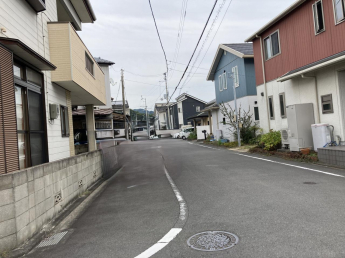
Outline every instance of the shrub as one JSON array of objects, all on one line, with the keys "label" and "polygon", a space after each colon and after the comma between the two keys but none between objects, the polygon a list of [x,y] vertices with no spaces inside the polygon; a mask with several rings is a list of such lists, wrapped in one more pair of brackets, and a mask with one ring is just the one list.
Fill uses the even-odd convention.
[{"label": "shrub", "polygon": [[197,140],[197,133],[195,132],[191,132],[187,138],[189,140]]},{"label": "shrub", "polygon": [[270,132],[261,136],[260,142],[259,146],[268,151],[272,151],[281,148],[281,135],[279,131],[270,131]]},{"label": "shrub", "polygon": [[233,148],[238,147],[238,142],[226,142],[228,143],[224,143],[224,146],[228,148]]}]

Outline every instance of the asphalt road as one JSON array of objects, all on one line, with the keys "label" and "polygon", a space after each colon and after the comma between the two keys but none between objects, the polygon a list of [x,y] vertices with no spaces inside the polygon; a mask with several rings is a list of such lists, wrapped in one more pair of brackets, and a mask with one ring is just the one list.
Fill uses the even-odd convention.
[{"label": "asphalt road", "polygon": [[[59,244],[48,248],[36,248],[28,257],[42,258],[81,257],[125,257],[134,258],[155,244],[171,230],[179,219],[180,208],[174,192],[164,172],[165,166],[187,205],[188,215],[180,233],[160,251],[151,257],[157,258],[174,257],[253,257],[257,258],[282,257],[345,257],[345,177],[345,171],[318,166],[247,154],[243,156],[229,150],[203,147],[198,144],[191,144],[186,141],[169,139],[150,140],[119,145],[119,153],[124,162],[122,170],[117,173],[105,190],[73,225],[69,232]],[[201,232],[218,230],[229,232],[238,236],[239,240],[238,244],[232,248],[216,252],[204,252],[191,249],[187,244],[188,237]]]}]

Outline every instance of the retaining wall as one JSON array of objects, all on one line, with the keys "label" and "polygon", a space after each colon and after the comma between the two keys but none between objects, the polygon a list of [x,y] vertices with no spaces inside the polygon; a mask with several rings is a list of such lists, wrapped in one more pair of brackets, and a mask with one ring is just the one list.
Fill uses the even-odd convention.
[{"label": "retaining wall", "polygon": [[55,218],[63,208],[87,189],[102,177],[102,166],[103,160],[102,152],[100,150],[49,163],[8,174],[0,175],[0,253],[17,247],[23,243],[41,230],[43,226]]}]

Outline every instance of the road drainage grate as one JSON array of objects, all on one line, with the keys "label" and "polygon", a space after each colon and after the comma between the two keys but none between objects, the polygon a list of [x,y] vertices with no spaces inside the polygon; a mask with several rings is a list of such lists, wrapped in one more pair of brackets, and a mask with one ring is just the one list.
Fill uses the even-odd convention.
[{"label": "road drainage grate", "polygon": [[233,234],[227,232],[221,231],[207,231],[205,232],[199,233],[193,236],[188,239],[187,244],[193,249],[201,251],[205,251],[210,252],[219,251],[231,248],[237,244],[239,240],[237,236]]},{"label": "road drainage grate", "polygon": [[54,235],[50,237],[45,239],[37,246],[38,248],[50,246],[58,244],[62,239],[68,232],[67,230],[66,232],[62,232]]},{"label": "road drainage grate", "polygon": [[318,183],[313,182],[304,182],[303,184],[310,185],[314,185]]}]

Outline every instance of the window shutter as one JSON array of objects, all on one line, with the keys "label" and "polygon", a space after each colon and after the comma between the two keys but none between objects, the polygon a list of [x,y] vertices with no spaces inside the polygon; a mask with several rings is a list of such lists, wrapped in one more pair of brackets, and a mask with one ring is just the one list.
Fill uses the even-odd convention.
[{"label": "window shutter", "polygon": [[0,46],[0,174],[13,172],[19,169],[18,146],[16,115],[14,78],[13,71],[13,62],[12,53]]}]

